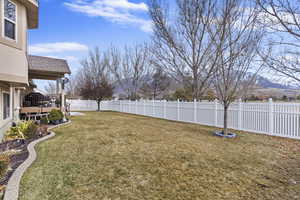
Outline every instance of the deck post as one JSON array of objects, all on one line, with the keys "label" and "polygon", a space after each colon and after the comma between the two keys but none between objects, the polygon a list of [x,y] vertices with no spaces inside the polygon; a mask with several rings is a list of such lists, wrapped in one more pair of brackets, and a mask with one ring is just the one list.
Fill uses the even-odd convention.
[{"label": "deck post", "polygon": [[61,110],[63,113],[64,115],[65,113],[65,97],[64,84],[62,80],[60,84],[61,88]]},{"label": "deck post", "polygon": [[60,79],[56,79],[56,95],[59,96],[60,92]]}]

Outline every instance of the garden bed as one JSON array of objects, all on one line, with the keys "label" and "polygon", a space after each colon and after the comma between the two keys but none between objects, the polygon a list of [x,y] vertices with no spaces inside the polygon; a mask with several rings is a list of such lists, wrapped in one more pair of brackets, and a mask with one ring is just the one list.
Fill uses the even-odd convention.
[{"label": "garden bed", "polygon": [[51,121],[47,119],[42,119],[38,122],[29,121],[27,122],[21,122],[17,124],[13,125],[13,127],[8,131],[4,137],[4,142],[0,143],[0,199],[2,199],[5,191],[6,186],[9,180],[17,168],[28,158],[29,154],[27,147],[32,142],[39,139],[44,137],[50,134],[49,128],[68,122],[68,120],[64,122],[63,117],[60,113],[54,113],[58,115],[51,118],[56,119]]},{"label": "garden bed", "polygon": [[0,198],[1,198],[5,190],[5,186],[7,185],[8,181],[16,169],[27,159],[29,154],[27,148],[27,147],[31,142],[43,137],[49,134],[48,129],[51,125],[42,128],[45,132],[39,134],[32,138],[28,139],[16,139],[0,143],[0,154],[5,155],[8,159],[8,167],[5,173],[3,173],[0,177]]}]

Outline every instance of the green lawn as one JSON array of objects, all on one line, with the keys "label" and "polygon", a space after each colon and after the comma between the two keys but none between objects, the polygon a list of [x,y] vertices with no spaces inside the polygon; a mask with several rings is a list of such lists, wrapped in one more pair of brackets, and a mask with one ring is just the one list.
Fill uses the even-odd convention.
[{"label": "green lawn", "polygon": [[300,141],[254,134],[239,133],[238,139],[224,139],[212,136],[214,128],[192,124],[175,122],[139,116],[110,112],[91,112],[84,116],[72,118],[72,124],[56,129],[57,136],[39,145],[37,149],[38,153],[38,159],[22,178],[20,200],[140,200],[145,199],[154,200],[158,199],[183,200],[215,200],[224,199],[228,200],[265,199],[291,200],[300,198]]}]

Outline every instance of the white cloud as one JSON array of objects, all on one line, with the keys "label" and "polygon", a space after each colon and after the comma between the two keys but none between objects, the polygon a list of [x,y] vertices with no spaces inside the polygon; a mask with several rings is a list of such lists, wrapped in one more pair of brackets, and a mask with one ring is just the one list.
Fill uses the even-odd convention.
[{"label": "white cloud", "polygon": [[138,26],[142,31],[147,32],[152,32],[152,22],[136,15],[136,12],[148,12],[148,6],[144,3],[133,3],[126,0],[95,0],[91,1],[83,0],[72,0],[69,2],[65,2],[64,5],[71,10],[77,12],[83,13],[91,17],[102,17],[114,23],[124,24],[128,24]]},{"label": "white cloud", "polygon": [[74,56],[68,56],[54,55],[43,55],[46,57],[54,58],[59,59],[63,59],[68,61],[69,63],[74,62],[79,62],[79,58]]},{"label": "white cloud", "polygon": [[73,42],[59,42],[55,43],[43,43],[31,45],[29,47],[29,53],[32,54],[42,54],[55,53],[59,53],[69,51],[87,51],[88,49],[89,48],[85,45],[79,43]]},{"label": "white cloud", "polygon": [[260,13],[258,20],[263,24],[261,25],[265,25],[269,27],[268,29],[272,30],[276,30],[281,32],[286,32],[286,28],[282,26],[282,25],[279,20],[275,17],[275,14],[277,14],[282,21],[290,28],[292,29],[296,28],[297,30],[297,22],[298,22],[300,18],[300,14],[296,13],[293,15],[289,12],[288,12],[284,9],[275,8],[276,11],[274,12],[272,8],[269,6],[270,7],[266,7],[267,12],[264,12]]},{"label": "white cloud", "polygon": [[148,6],[144,3],[132,3],[127,1],[129,0],[103,0],[102,3],[108,6],[116,8],[120,8],[134,10],[148,11]]},{"label": "white cloud", "polygon": [[79,62],[79,59],[77,57],[73,56],[66,56],[62,58],[65,59],[69,61],[70,62]]}]

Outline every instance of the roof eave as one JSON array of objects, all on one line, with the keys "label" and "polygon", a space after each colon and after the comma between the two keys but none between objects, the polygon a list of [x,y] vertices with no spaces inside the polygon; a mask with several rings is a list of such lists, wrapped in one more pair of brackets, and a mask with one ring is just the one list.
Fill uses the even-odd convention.
[{"label": "roof eave", "polygon": [[66,73],[55,72],[43,71],[33,70],[29,70],[29,79],[33,79],[50,80],[56,80],[60,78],[63,78],[64,77]]},{"label": "roof eave", "polygon": [[27,17],[28,29],[34,29],[38,28],[39,20],[39,4],[37,0],[18,0],[26,7],[27,11]]}]

